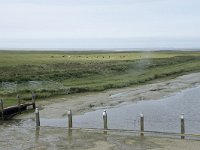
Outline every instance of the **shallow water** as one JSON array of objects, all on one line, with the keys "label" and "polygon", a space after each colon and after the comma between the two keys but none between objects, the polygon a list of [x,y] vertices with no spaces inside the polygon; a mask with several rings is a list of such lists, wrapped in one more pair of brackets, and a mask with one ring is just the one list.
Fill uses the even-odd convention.
[{"label": "shallow water", "polygon": [[[172,138],[155,137],[147,136],[143,137],[137,136],[140,134],[117,132],[109,132],[106,134],[100,131],[92,132],[80,130],[73,130],[72,132],[66,128],[57,128],[58,127],[67,127],[67,118],[61,119],[52,118],[52,119],[41,118],[41,126],[37,131],[35,127],[35,119],[14,120],[0,122],[0,149],[59,149],[80,150],[84,149],[99,150],[103,148],[106,150],[115,149],[135,149],[139,150],[154,149],[200,149],[199,141],[189,140],[180,140]],[[188,89],[181,92],[160,100],[150,100],[140,101],[133,103],[124,103],[113,108],[107,108],[108,120],[108,128],[133,129],[139,129],[139,117],[141,112],[143,112],[145,117],[145,130],[149,130],[171,132],[176,132],[180,133],[180,114],[184,113],[185,115],[186,133],[200,133],[200,114],[199,110],[200,102],[199,98],[200,96],[200,86],[194,88]],[[73,127],[83,127],[88,128],[92,127],[99,128],[103,128],[103,122],[102,115],[103,109],[97,108],[98,110],[86,113],[82,115],[73,116]],[[55,126],[56,128],[52,127],[45,127],[48,126]]]},{"label": "shallow water", "polygon": [[[107,109],[108,119],[108,128],[131,129],[138,130],[139,128],[140,113],[143,112],[145,119],[145,131],[154,131],[175,132],[180,133],[180,114],[184,113],[186,133],[191,133],[200,134],[200,110],[199,112],[200,104],[200,86],[193,88],[184,90],[181,92],[173,95],[169,97],[158,100],[150,100],[140,101],[133,103],[125,103],[117,107]],[[73,119],[73,127],[98,128],[103,128],[103,121],[102,116],[103,108],[95,111],[89,112],[82,115],[74,116]],[[41,118],[41,126],[52,126],[67,127],[67,119],[49,119]]]}]

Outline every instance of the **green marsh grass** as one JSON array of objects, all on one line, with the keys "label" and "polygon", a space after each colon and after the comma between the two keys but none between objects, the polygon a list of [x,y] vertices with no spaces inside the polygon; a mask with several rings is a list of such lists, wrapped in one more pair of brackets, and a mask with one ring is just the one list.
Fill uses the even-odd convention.
[{"label": "green marsh grass", "polygon": [[[31,100],[31,92],[33,91],[37,94],[37,98],[43,99],[57,95],[63,95],[73,93],[92,91],[101,91],[106,89],[115,88],[127,87],[127,86],[143,84],[156,79],[167,78],[171,76],[176,76],[192,72],[196,72],[200,71],[200,52],[170,51],[148,52],[46,52],[4,51],[0,51],[0,97],[7,99],[7,105],[12,105],[15,101],[15,97],[17,93],[23,95],[22,98],[25,102]],[[15,86],[8,86],[13,85]]]}]

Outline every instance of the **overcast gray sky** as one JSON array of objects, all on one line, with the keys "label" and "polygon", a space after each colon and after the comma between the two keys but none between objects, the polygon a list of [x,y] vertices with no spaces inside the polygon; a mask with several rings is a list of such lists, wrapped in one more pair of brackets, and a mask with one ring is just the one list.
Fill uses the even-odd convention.
[{"label": "overcast gray sky", "polygon": [[200,0],[0,0],[0,49],[5,48],[160,48],[200,48]]}]

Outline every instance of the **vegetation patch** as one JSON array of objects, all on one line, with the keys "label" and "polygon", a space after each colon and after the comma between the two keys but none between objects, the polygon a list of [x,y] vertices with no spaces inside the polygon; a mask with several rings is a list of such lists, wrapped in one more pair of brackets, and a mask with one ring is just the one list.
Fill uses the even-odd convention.
[{"label": "vegetation patch", "polygon": [[8,51],[0,51],[0,97],[6,100],[6,105],[11,105],[16,103],[16,94],[20,94],[23,101],[31,100],[31,92],[35,92],[37,94],[37,98],[42,98],[42,99],[57,95],[63,95],[72,93],[76,93],[92,91],[100,91],[112,88],[117,88],[126,87],[132,85],[136,85],[143,84],[149,81],[162,78],[181,75],[190,72],[196,72],[200,70],[200,52],[180,52],[176,51],[144,52],[30,52],[14,51],[16,52]]}]

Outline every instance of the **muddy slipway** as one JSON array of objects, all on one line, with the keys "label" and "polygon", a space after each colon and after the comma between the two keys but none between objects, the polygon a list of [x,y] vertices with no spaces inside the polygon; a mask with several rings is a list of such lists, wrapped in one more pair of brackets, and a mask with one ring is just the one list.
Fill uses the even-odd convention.
[{"label": "muddy slipway", "polygon": [[71,109],[74,110],[73,121],[73,127],[90,128],[103,128],[102,111],[106,109],[108,116],[108,127],[115,129],[131,129],[135,130],[139,129],[139,119],[140,113],[143,113],[145,117],[145,130],[154,131],[175,132],[180,133],[180,115],[184,112],[186,131],[186,133],[191,133],[200,134],[200,77],[200,73],[196,73],[176,78],[169,81],[165,81],[137,87],[113,90],[106,91],[101,93],[94,93],[75,95],[67,98],[69,100],[64,100],[65,98],[60,98],[57,103],[51,101],[48,103],[39,103],[41,120],[41,127],[39,132],[35,130],[34,113],[25,114],[17,117],[15,119],[1,123],[0,128],[1,133],[0,138],[0,148],[7,149],[13,148],[18,149],[47,149],[102,149],[103,146],[106,149],[132,149],[133,144],[136,149],[171,149],[170,145],[173,143],[177,149],[190,149],[191,147],[195,149],[200,146],[200,142],[188,140],[184,142],[178,139],[152,138],[147,137],[143,138],[137,136],[131,135],[116,134],[112,133],[105,135],[101,133],[91,133],[74,131],[72,136],[69,136],[68,132],[65,127],[67,127],[67,110]]},{"label": "muddy slipway", "polygon": [[[74,127],[87,128],[102,128],[103,126],[102,114],[103,110],[106,110],[108,115],[108,124],[109,128],[118,129],[131,129],[135,130],[139,129],[139,125],[140,115],[141,111],[145,117],[145,130],[153,131],[174,132],[180,133],[180,116],[183,112],[185,118],[186,132],[200,134],[200,110],[199,112],[200,104],[200,86],[190,89],[184,90],[172,96],[163,99],[157,100],[147,100],[149,101],[144,100],[133,103],[129,103],[125,102],[118,106],[113,108],[109,108],[99,109],[95,111],[89,112],[82,115],[77,115],[73,117],[73,121]],[[48,126],[67,127],[67,118],[61,119],[49,119],[41,118],[41,126]]]}]

